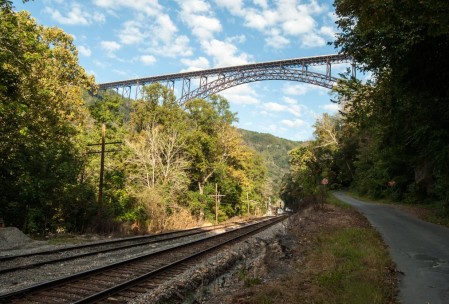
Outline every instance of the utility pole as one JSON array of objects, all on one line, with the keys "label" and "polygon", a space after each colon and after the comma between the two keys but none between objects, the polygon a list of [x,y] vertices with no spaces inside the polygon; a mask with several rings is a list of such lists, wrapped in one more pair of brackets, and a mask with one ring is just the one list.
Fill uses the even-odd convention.
[{"label": "utility pole", "polygon": [[97,199],[98,207],[98,215],[100,218],[102,214],[103,202],[103,191],[104,171],[104,167],[105,153],[108,152],[112,152],[121,151],[120,149],[114,150],[110,150],[106,151],[105,148],[106,144],[119,144],[123,142],[112,142],[106,143],[105,140],[106,126],[103,122],[102,127],[102,132],[101,143],[97,144],[89,144],[86,146],[96,146],[100,145],[102,150],[98,151],[91,151],[87,152],[87,154],[91,154],[100,153],[101,156],[100,161],[100,175],[99,180],[98,201]]},{"label": "utility pole", "polygon": [[218,214],[220,199],[220,197],[224,197],[226,195],[221,195],[218,191],[218,185],[219,184],[215,183],[215,195],[210,195],[208,196],[214,197],[215,201],[215,223],[217,226],[218,222]]},{"label": "utility pole", "polygon": [[250,204],[248,203],[250,203],[249,199],[249,195],[247,191],[247,201],[248,205],[247,212],[248,217],[250,213]]},{"label": "utility pole", "polygon": [[243,202],[247,202],[247,214],[249,217],[250,213],[250,202],[253,203],[254,203],[254,213],[255,211],[254,215],[256,215],[256,211],[257,205],[260,203],[257,201],[253,200],[249,200],[249,195],[247,191],[247,200]]}]

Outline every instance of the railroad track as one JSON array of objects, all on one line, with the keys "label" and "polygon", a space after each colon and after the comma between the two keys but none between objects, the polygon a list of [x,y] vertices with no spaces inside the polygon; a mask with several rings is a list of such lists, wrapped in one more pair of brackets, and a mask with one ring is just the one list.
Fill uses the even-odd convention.
[{"label": "railroad track", "polygon": [[109,265],[33,286],[11,293],[0,295],[0,303],[93,303],[102,302],[125,303],[142,293],[146,293],[153,288],[157,287],[163,281],[175,276],[188,267],[189,262],[194,263],[194,259],[198,258],[225,245],[258,232],[280,221],[285,220],[284,216],[267,219],[216,235],[188,242],[172,248],[162,250]]},{"label": "railroad track", "polygon": [[44,265],[55,264],[81,258],[123,250],[136,247],[165,242],[187,237],[206,233],[218,229],[226,229],[238,225],[245,225],[248,223],[233,223],[233,224],[196,228],[180,231],[159,234],[125,238],[121,239],[84,244],[49,250],[12,256],[6,256],[0,257],[0,275],[3,274],[21,270],[32,269]]}]

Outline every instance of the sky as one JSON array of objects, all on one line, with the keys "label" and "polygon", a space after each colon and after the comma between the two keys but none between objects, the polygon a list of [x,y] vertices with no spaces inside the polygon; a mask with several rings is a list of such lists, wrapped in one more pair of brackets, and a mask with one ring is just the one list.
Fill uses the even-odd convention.
[{"label": "sky", "polygon": [[[14,0],[15,11],[26,10],[42,25],[59,27],[72,36],[78,51],[80,65],[100,83],[220,67],[331,54],[338,53],[328,42],[333,42],[337,30],[333,2],[329,0],[80,0],[76,1],[58,0],[36,0],[25,3]],[[232,111],[237,112],[238,122],[234,124],[240,128],[274,135],[282,138],[301,141],[313,139],[313,125],[323,113],[335,113],[339,107],[331,102],[332,96],[328,89],[304,83],[288,81],[260,81],[231,88],[218,93],[228,100]],[[348,65],[332,65],[333,77],[344,71]],[[318,72],[324,72],[325,66],[309,69]]]}]

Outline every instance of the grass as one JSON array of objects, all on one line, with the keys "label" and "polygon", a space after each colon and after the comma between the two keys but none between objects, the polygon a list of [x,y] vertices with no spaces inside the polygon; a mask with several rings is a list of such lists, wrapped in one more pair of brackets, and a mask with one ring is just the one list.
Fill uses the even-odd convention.
[{"label": "grass", "polygon": [[89,240],[87,240],[82,238],[75,234],[65,233],[61,234],[54,234],[47,239],[48,240],[48,244],[55,245],[75,245],[84,243]]},{"label": "grass", "polygon": [[242,268],[239,272],[239,277],[240,281],[243,281],[245,287],[249,287],[253,286],[258,285],[261,283],[261,279],[259,277],[253,276],[250,275],[247,270],[243,269]]},{"label": "grass", "polygon": [[[253,295],[247,300],[239,303],[303,303],[348,304],[369,303],[374,304],[397,303],[396,296],[397,292],[395,270],[387,249],[379,233],[368,224],[367,220],[351,207],[330,195],[329,203],[337,207],[328,207],[337,212],[321,211],[313,220],[305,219],[307,221],[315,221],[315,229],[304,236],[311,241],[302,254],[303,260],[292,265],[292,271],[284,278],[267,284],[256,286],[257,290],[249,293]],[[347,218],[351,219],[348,224]]]},{"label": "grass", "polygon": [[352,210],[353,208],[352,206],[341,201],[334,196],[330,194],[329,194],[326,200],[328,201],[326,202],[332,205],[336,206],[343,209]]},{"label": "grass", "polygon": [[[391,263],[388,253],[377,232],[370,228],[358,228],[352,227],[337,231],[330,231],[321,236],[318,245],[313,251],[309,264],[314,284],[319,291],[315,296],[315,303],[387,303],[392,296],[390,288],[385,280],[385,276]],[[318,267],[310,266],[318,264]]]}]

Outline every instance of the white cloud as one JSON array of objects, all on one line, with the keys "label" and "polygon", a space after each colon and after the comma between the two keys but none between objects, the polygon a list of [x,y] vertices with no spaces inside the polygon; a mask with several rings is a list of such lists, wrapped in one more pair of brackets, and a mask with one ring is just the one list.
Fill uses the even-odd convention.
[{"label": "white cloud", "polygon": [[210,40],[212,41],[203,41],[202,46],[205,52],[214,59],[214,67],[223,67],[228,66],[241,65],[246,64],[250,62],[250,56],[245,53],[239,53],[238,48],[234,44],[227,42],[222,41],[215,39]]},{"label": "white cloud", "polygon": [[325,46],[326,44],[326,40],[318,35],[314,33],[309,33],[309,34],[302,36],[301,45],[306,48],[316,47]]},{"label": "white cloud", "polygon": [[119,31],[118,35],[121,43],[126,44],[138,44],[144,41],[145,37],[147,36],[141,29],[141,23],[135,20],[131,20],[129,21],[128,21],[123,24],[123,28]]},{"label": "white cloud", "polygon": [[299,105],[290,105],[287,110],[289,112],[295,116],[298,117],[302,116],[302,107]]},{"label": "white cloud", "polygon": [[150,53],[154,55],[169,57],[175,57],[180,56],[182,57],[191,56],[193,52],[189,44],[191,40],[185,35],[179,35],[177,27],[170,16],[165,12],[165,8],[159,4],[157,0],[140,0],[136,1],[122,0],[94,0],[94,4],[105,9],[110,10],[113,15],[117,11],[128,9],[134,12],[133,19],[124,22],[122,28],[118,33],[119,41],[125,45],[143,45],[143,49],[147,54]]},{"label": "white cloud", "polygon": [[268,8],[268,4],[267,0],[253,0],[254,4],[259,5],[261,8],[266,9]]},{"label": "white cloud", "polygon": [[181,62],[188,67],[186,68],[188,69],[183,70],[183,72],[188,71],[194,71],[208,69],[209,67],[209,62],[207,59],[207,58],[201,56],[196,59],[186,59],[188,58],[181,59]]},{"label": "white cloud", "polygon": [[97,23],[104,23],[106,22],[106,18],[103,14],[96,12],[92,15],[92,20],[96,22]]},{"label": "white cloud", "polygon": [[93,3],[97,6],[107,9],[111,11],[121,10],[123,8],[129,9],[146,14],[148,16],[158,16],[162,12],[163,8],[158,2],[157,0],[140,0],[136,1],[122,0],[93,0]]},{"label": "white cloud", "polygon": [[290,40],[280,34],[280,31],[277,29],[272,29],[268,35],[269,35],[265,40],[267,44],[268,45],[272,47],[277,49],[281,49],[285,47],[290,44]]},{"label": "white cloud", "polygon": [[155,54],[162,56],[175,58],[176,57],[187,57],[193,55],[193,51],[189,44],[190,40],[187,36],[181,35],[183,36],[178,36],[173,39],[170,43],[162,43],[159,41],[153,41],[151,46],[148,47],[148,51],[150,51]]},{"label": "white cloud", "polygon": [[210,6],[206,1],[200,0],[178,0],[178,4],[181,6],[183,11],[188,14],[205,13],[211,10]]},{"label": "white cloud", "polygon": [[320,14],[328,12],[325,5],[321,6],[318,4],[316,0],[312,0],[307,4],[302,4],[298,6],[299,13],[300,12],[306,14]]},{"label": "white cloud", "polygon": [[290,97],[284,96],[283,99],[284,102],[291,105],[295,105],[297,104],[297,100]]},{"label": "white cloud", "polygon": [[331,38],[335,38],[336,33],[334,28],[330,26],[322,26],[319,31],[322,34],[326,36]]},{"label": "white cloud", "polygon": [[304,120],[298,119],[294,119],[296,120],[282,120],[281,123],[282,124],[290,128],[297,128],[302,127],[308,124]]},{"label": "white cloud", "polygon": [[291,114],[296,117],[301,117],[304,109],[304,106],[303,106],[296,104],[282,104],[273,102],[269,102],[268,103],[264,103],[261,107],[265,110],[269,112],[287,112]]},{"label": "white cloud", "polygon": [[247,84],[243,84],[238,86],[233,87],[219,93],[226,98],[230,103],[242,105],[256,105],[261,104],[256,91],[252,87]]},{"label": "white cloud", "polygon": [[100,44],[101,48],[106,51],[108,57],[115,57],[115,56],[114,52],[120,49],[121,47],[122,46],[118,43],[114,41],[101,41]]},{"label": "white cloud", "polygon": [[227,42],[234,43],[244,43],[246,40],[246,36],[242,34],[241,35],[233,36],[226,39]]},{"label": "white cloud", "polygon": [[335,103],[330,103],[332,104],[328,104],[320,106],[320,108],[321,108],[325,110],[331,112],[337,112],[339,109],[339,105]]},{"label": "white cloud", "polygon": [[304,95],[308,92],[310,87],[308,85],[299,83],[301,84],[285,84],[283,87],[283,92],[288,95]]},{"label": "white cloud", "polygon": [[244,25],[250,28],[256,29],[260,31],[264,31],[268,24],[267,20],[265,19],[263,15],[258,13],[258,12],[251,10],[247,12]]},{"label": "white cloud", "polygon": [[207,2],[200,0],[177,0],[178,4],[180,5],[181,9],[180,15],[182,19],[192,31],[192,34],[199,38],[202,41],[207,40],[213,38],[215,33],[219,32],[223,29],[219,20],[213,16],[212,10],[210,6]]},{"label": "white cloud", "polygon": [[302,34],[309,33],[314,29],[315,25],[316,24],[314,19],[309,15],[304,14],[300,14],[294,18],[286,20],[282,25],[282,28],[287,35],[291,35],[294,36]]},{"label": "white cloud", "polygon": [[220,6],[221,7],[228,9],[229,11],[235,15],[239,15],[243,13],[243,5],[242,0],[215,0],[216,4]]},{"label": "white cloud", "polygon": [[[274,5],[270,7],[269,2],[265,0],[254,0],[250,3],[239,0],[214,0],[218,6],[228,10],[233,15],[242,18],[244,26],[260,31],[264,35],[267,46],[277,49],[282,49],[289,45],[293,39],[299,46],[306,48],[325,45],[326,41],[320,36],[333,37],[332,23],[334,22],[329,15],[329,8],[325,5],[321,5],[315,0],[310,0],[305,3],[297,3],[301,1],[287,0],[274,1]],[[321,22],[321,28],[318,27]]]},{"label": "white cloud", "polygon": [[161,40],[166,44],[171,43],[176,32],[177,32],[177,28],[176,27],[172,21],[169,15],[163,14],[162,14],[157,17],[156,25],[154,29],[154,33],[156,33],[160,40]]},{"label": "white cloud", "polygon": [[288,107],[285,105],[284,105],[277,103],[273,102],[269,102],[264,104],[263,103],[263,108],[268,111],[279,112],[287,111]]},{"label": "white cloud", "polygon": [[66,15],[68,16],[64,16],[57,10],[48,7],[44,10],[51,15],[51,18],[62,24],[75,25],[85,25],[89,24],[89,23],[85,16],[83,16],[79,7],[75,7]]},{"label": "white cloud", "polygon": [[105,16],[102,14],[97,12],[91,13],[83,9],[81,5],[77,3],[72,3],[69,11],[64,15],[58,10],[47,6],[43,11],[50,15],[52,19],[62,24],[69,25],[89,25],[93,23],[105,23]]},{"label": "white cloud", "polygon": [[83,55],[83,56],[90,57],[92,52],[91,51],[88,47],[84,46],[79,46],[78,49],[79,53]]},{"label": "white cloud", "polygon": [[156,58],[154,56],[150,55],[141,55],[143,56],[139,56],[141,57],[139,58],[142,63],[146,65],[151,65],[155,63],[156,62]]}]

